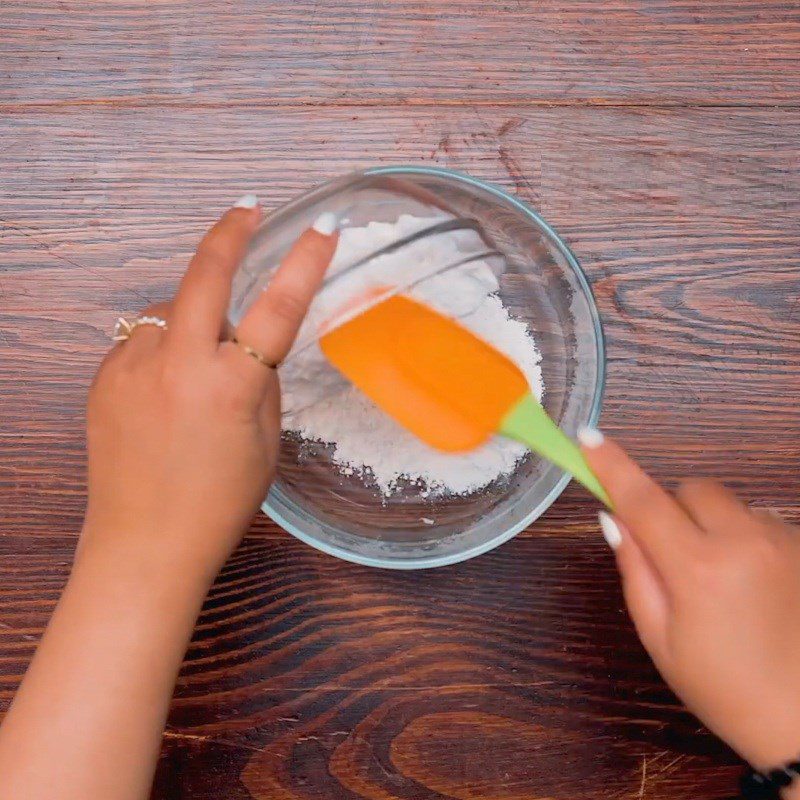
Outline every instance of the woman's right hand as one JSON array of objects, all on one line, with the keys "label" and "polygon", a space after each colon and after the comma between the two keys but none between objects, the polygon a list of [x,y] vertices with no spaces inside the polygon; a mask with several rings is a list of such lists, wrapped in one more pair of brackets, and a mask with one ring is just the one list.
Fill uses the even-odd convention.
[{"label": "woman's right hand", "polygon": [[[580,437],[587,460],[613,501],[615,515],[600,514],[603,532],[616,554],[627,604],[640,637],[663,677],[694,714],[758,770],[770,770],[800,758],[800,531],[767,511],[753,510],[717,482],[702,480],[685,481],[673,496],[659,486],[628,457],[620,447],[593,430],[583,430]],[[791,796],[800,797],[800,785]]]}]

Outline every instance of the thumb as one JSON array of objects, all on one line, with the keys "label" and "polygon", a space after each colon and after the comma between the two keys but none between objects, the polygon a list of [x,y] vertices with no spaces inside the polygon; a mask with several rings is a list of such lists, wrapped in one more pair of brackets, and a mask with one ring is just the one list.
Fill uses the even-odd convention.
[{"label": "thumb", "polygon": [[623,591],[627,607],[643,645],[658,666],[663,665],[667,652],[667,628],[670,610],[670,602],[665,582],[629,530],[616,518],[602,510],[599,514],[599,521],[605,539],[614,551],[622,581]]}]

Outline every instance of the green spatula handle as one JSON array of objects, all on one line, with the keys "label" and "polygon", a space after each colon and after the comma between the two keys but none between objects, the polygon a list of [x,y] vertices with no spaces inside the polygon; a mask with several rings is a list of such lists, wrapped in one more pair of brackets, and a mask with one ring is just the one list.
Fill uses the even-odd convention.
[{"label": "green spatula handle", "polygon": [[563,433],[532,394],[527,394],[513,407],[502,421],[499,432],[524,444],[537,453],[569,473],[607,507],[611,509],[612,505],[609,497],[587,464],[580,450],[571,439]]}]

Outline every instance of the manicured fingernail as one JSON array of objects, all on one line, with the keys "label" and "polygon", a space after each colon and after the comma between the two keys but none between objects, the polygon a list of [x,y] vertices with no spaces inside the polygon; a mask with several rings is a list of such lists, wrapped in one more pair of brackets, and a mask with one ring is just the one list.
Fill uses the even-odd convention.
[{"label": "manicured fingernail", "polygon": [[603,444],[604,440],[604,436],[598,429],[587,426],[583,426],[578,430],[577,435],[578,441],[584,446],[588,448],[596,448]]},{"label": "manicured fingernail", "polygon": [[313,230],[325,236],[330,236],[338,229],[340,220],[338,216],[332,212],[323,212],[312,225]]},{"label": "manicured fingernail", "polygon": [[233,207],[235,208],[254,209],[258,204],[258,197],[254,194],[250,193],[244,195],[235,202]]},{"label": "manicured fingernail", "polygon": [[622,541],[622,535],[619,526],[613,517],[604,511],[600,511],[598,515],[599,522],[604,538],[612,550],[616,550],[620,545]]}]

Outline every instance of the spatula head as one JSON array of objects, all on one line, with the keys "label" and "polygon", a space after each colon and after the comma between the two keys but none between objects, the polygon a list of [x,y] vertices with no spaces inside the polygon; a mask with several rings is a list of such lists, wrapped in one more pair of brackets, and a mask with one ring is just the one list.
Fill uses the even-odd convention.
[{"label": "spatula head", "polygon": [[397,295],[379,303],[321,337],[319,345],[331,363],[390,416],[431,446],[443,451],[458,452],[474,449],[498,431],[501,421],[512,407],[530,390],[521,370],[504,355],[457,322],[406,296]]}]

